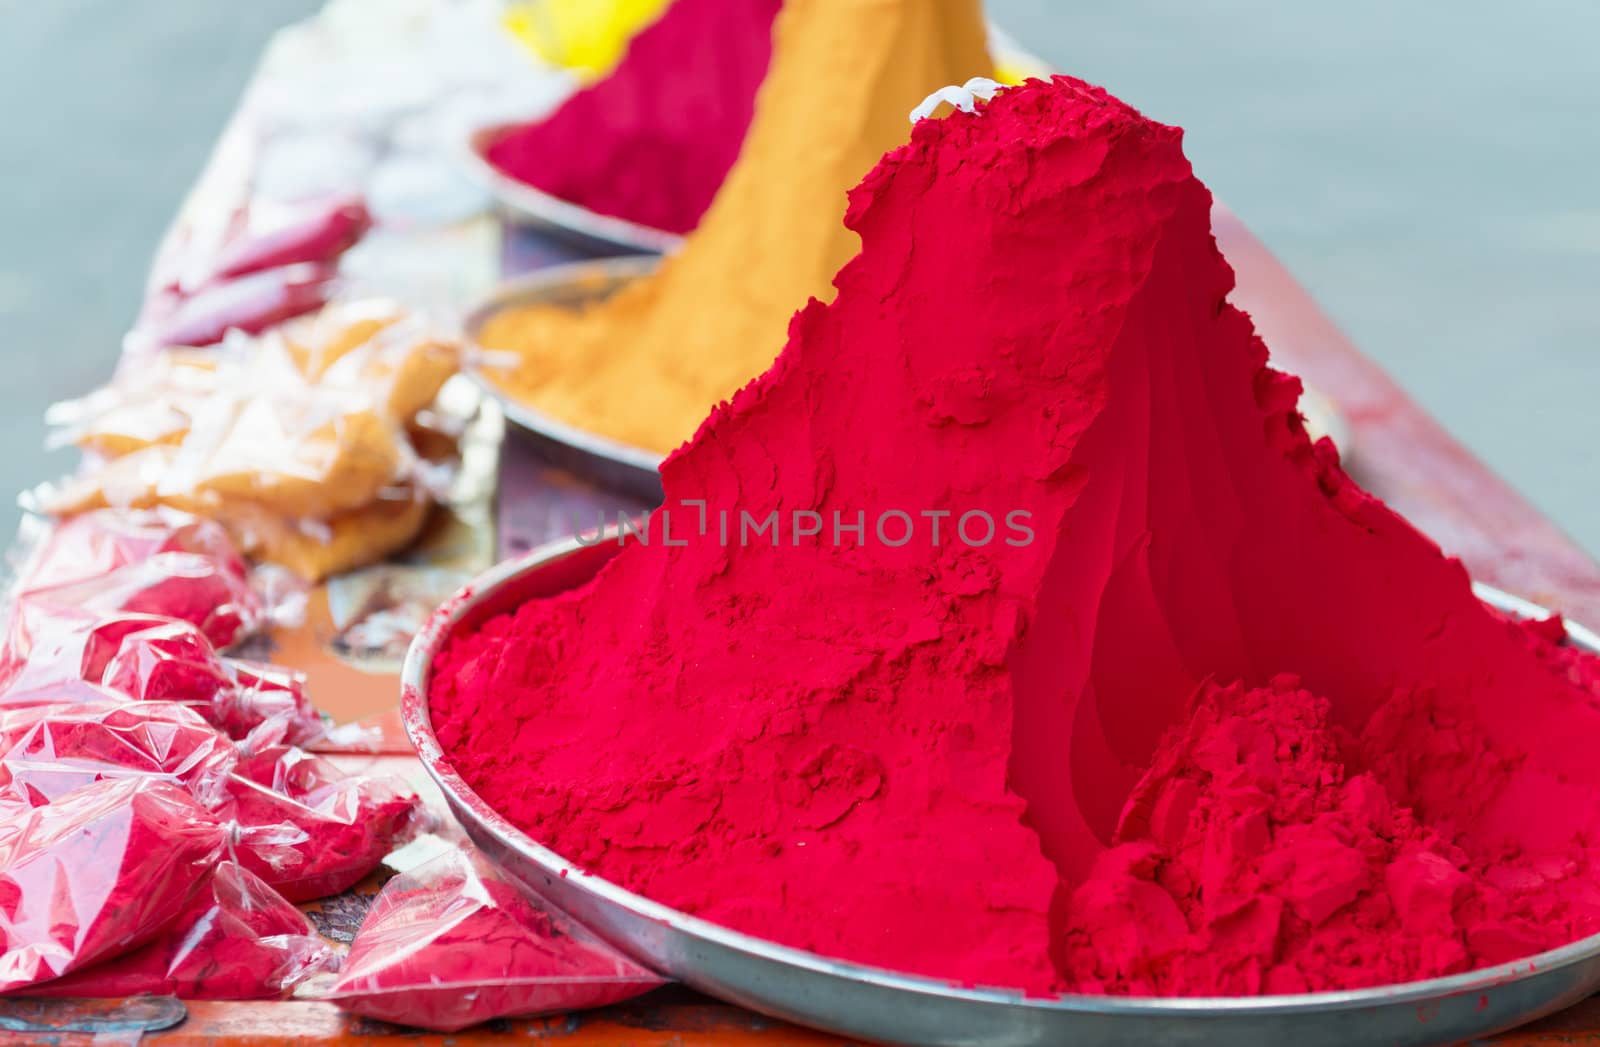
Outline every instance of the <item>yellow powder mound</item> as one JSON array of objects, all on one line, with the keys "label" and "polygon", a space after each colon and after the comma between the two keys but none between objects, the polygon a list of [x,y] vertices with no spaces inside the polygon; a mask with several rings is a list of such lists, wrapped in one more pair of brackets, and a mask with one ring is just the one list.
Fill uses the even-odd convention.
[{"label": "yellow powder mound", "polygon": [[909,133],[908,112],[933,90],[992,72],[979,0],[786,0],[775,24],[774,56],[740,157],[695,234],[657,273],[582,311],[551,306],[516,309],[496,316],[479,336],[486,348],[515,352],[521,362],[493,377],[509,395],[559,420],[630,445],[666,454],[689,437],[712,407],[769,367],[784,343],[789,318],[811,297],[831,298],[831,277],[859,248],[858,238],[841,224],[848,190]]}]

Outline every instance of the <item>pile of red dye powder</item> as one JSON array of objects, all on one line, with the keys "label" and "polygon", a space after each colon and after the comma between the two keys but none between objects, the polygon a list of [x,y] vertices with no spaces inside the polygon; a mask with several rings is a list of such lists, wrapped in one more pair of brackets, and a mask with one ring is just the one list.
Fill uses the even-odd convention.
[{"label": "pile of red dye powder", "polygon": [[[1003,92],[977,112],[924,123],[853,192],[847,220],[864,242],[830,305],[808,304],[773,369],[722,407],[662,469],[668,507],[587,586],[492,619],[450,643],[439,661],[430,696],[441,739],[472,787],[537,838],[588,869],[652,898],[749,933],[890,969],[1035,992],[1226,994],[1336,989],[1452,973],[1530,954],[1600,930],[1600,714],[1594,661],[1550,646],[1559,626],[1519,627],[1478,603],[1462,567],[1344,475],[1331,444],[1311,445],[1295,411],[1298,382],[1273,371],[1248,318],[1225,302],[1234,279],[1210,235],[1210,195],[1192,175],[1176,129],[1153,123],[1098,89],[1064,77]],[[738,521],[774,513],[779,532],[738,534]]]},{"label": "pile of red dye powder", "polygon": [[765,76],[771,53],[771,30],[780,0],[674,0],[662,17],[633,39],[623,60],[606,79],[574,95],[546,119],[515,130],[490,145],[489,162],[509,176],[594,211],[670,232],[686,233],[695,228],[737,156],[752,116],[756,91]]}]

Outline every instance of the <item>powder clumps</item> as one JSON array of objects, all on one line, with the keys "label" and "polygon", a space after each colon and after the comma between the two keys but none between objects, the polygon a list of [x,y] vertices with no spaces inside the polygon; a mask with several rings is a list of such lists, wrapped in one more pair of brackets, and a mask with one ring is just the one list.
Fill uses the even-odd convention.
[{"label": "powder clumps", "polygon": [[552,306],[513,309],[493,317],[478,336],[484,347],[518,353],[520,364],[494,378],[508,394],[562,421],[635,447],[665,453],[688,439],[710,408],[769,367],[781,347],[790,317],[809,297],[827,297],[832,276],[858,249],[857,237],[837,221],[846,193],[906,132],[908,111],[934,89],[991,71],[978,0],[790,0],[776,18],[772,67],[761,88],[744,148],[700,226],[679,253],[664,262],[659,272],[580,312]]},{"label": "powder clumps", "polygon": [[[1275,993],[1414,979],[1528,954],[1594,931],[1600,896],[1591,863],[1600,835],[1600,709],[1583,660],[1553,653],[1551,627],[1512,624],[1477,601],[1462,566],[1345,476],[1331,443],[1311,444],[1296,411],[1298,381],[1273,371],[1248,318],[1226,302],[1234,280],[1210,233],[1210,197],[1182,155],[1180,131],[1150,121],[1099,89],[1064,76],[1001,92],[973,113],[925,121],[853,191],[845,223],[861,235],[861,253],[837,274],[835,300],[802,308],[776,365],[720,408],[662,468],[666,507],[588,585],[504,613],[456,636],[437,659],[429,697],[442,744],[473,789],[540,841],[592,872],[655,900],[768,939],[898,971],[1038,993]],[[720,539],[719,513],[779,520],[778,534]],[[1029,536],[957,525],[979,512],[1000,523],[1023,512]],[[914,536],[896,544],[874,524],[907,513]]]},{"label": "powder clumps", "polygon": [[1359,988],[1486,967],[1530,955],[1600,929],[1600,892],[1560,890],[1559,884],[1594,880],[1587,855],[1492,862],[1471,855],[1395,801],[1406,783],[1382,757],[1397,741],[1383,727],[1427,725],[1407,740],[1437,753],[1449,732],[1413,703],[1379,714],[1364,737],[1350,737],[1331,724],[1329,703],[1300,688],[1294,677],[1278,677],[1263,687],[1204,685],[1188,722],[1170,733],[1125,806],[1112,848],[1099,854],[1087,879],[1071,893],[1059,954],[1062,968],[1077,973],[1079,990],[1140,995],[1247,995]]},{"label": "powder clumps", "polygon": [[771,28],[780,0],[675,0],[661,17],[633,38],[621,63],[605,79],[573,95],[544,120],[515,129],[492,143],[486,155],[505,174],[560,198],[601,213],[670,232],[686,233],[696,226],[737,157],[751,119],[756,91],[766,72],[771,52]]}]

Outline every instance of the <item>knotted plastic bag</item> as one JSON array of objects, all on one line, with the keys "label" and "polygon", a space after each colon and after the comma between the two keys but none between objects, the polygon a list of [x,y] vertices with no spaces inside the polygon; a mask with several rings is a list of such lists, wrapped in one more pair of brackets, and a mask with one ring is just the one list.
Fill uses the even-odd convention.
[{"label": "knotted plastic bag", "polygon": [[310,976],[335,966],[338,952],[318,935],[306,917],[256,876],[226,860],[217,866],[203,888],[164,933],[143,947],[30,990],[32,995],[92,998],[119,997],[146,994],[168,994],[190,999],[263,999],[280,997]]},{"label": "knotted plastic bag", "polygon": [[137,704],[52,705],[0,710],[0,792],[10,793],[32,807],[50,803],[98,780],[144,778],[169,781],[181,786],[202,805],[212,809],[227,800],[227,780],[239,761],[235,746],[190,709],[172,703],[150,702]]},{"label": "knotted plastic bag", "polygon": [[417,797],[411,789],[392,777],[346,775],[328,760],[289,746],[274,746],[243,760],[229,781],[230,802],[222,809],[234,825],[231,848],[235,860],[294,902],[334,895],[355,885],[372,872],[406,832],[417,809]]},{"label": "knotted plastic bag", "polygon": [[217,524],[175,510],[160,508],[149,511],[94,511],[56,525],[21,572],[8,655],[26,659],[34,644],[33,631],[50,627],[60,618],[92,617],[107,618],[122,614],[143,614],[186,620],[199,627],[213,645],[223,649],[261,628],[271,616],[262,598],[251,586],[246,565],[227,533]]}]

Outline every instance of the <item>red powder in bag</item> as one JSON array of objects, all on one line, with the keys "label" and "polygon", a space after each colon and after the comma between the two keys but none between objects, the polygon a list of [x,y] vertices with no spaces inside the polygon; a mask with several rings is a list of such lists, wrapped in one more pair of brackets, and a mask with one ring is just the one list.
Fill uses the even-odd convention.
[{"label": "red powder in bag", "polygon": [[[250,586],[247,566],[225,531],[217,524],[169,509],[142,511],[102,510],[58,523],[24,571],[18,589],[18,615],[30,622],[47,622],[50,616],[72,613],[108,617],[118,613],[145,614],[186,620],[201,628],[214,645],[225,648],[264,626],[267,613],[261,598]],[[28,630],[42,627],[13,625],[7,656],[25,658],[34,642]]]},{"label": "red powder in bag", "polygon": [[171,703],[149,702],[137,704],[38,706],[0,711],[0,789],[21,795],[33,806],[49,803],[96,780],[130,778],[156,778],[177,783],[204,806],[213,807],[227,799],[227,780],[239,760],[236,748],[190,709]]},{"label": "red powder in bag", "polygon": [[[1191,173],[1178,130],[1151,122],[1101,91],[1065,77],[1003,91],[973,113],[926,121],[853,192],[845,222],[862,236],[862,252],[837,275],[835,301],[803,308],[774,367],[720,408],[662,468],[667,508],[586,587],[530,603],[455,637],[438,658],[429,691],[435,724],[455,766],[486,800],[555,851],[646,897],[768,939],[890,969],[1042,993],[1074,988],[1122,991],[1132,977],[1091,965],[1073,947],[1072,897],[1104,877],[1124,806],[1204,680],[1240,681],[1248,693],[1290,672],[1327,705],[1327,723],[1369,746],[1346,770],[1383,786],[1349,832],[1409,813],[1435,857],[1513,897],[1504,912],[1477,899],[1428,858],[1383,874],[1392,912],[1355,925],[1364,949],[1449,908],[1472,965],[1586,934],[1600,816],[1600,703],[1473,596],[1464,568],[1343,474],[1331,443],[1310,444],[1296,410],[1299,383],[1274,371],[1247,317],[1226,303],[1234,281],[1210,234],[1210,195]],[[1305,925],[1284,919],[1280,947],[1306,983],[1338,988],[1349,972],[1313,933],[1368,896],[1346,851],[1309,843],[1275,870]],[[1361,980],[1403,981],[1456,960],[1396,949]],[[1188,922],[1151,914],[1149,956],[1175,955],[1190,947]],[[1231,967],[1172,981],[1172,992],[1248,991],[1254,983]],[[1318,807],[1289,804],[1268,839],[1314,834]],[[1260,833],[1218,834],[1220,867],[1238,868]],[[1552,917],[1535,937],[1514,916],[1526,910]],[[782,528],[738,536],[742,517]],[[715,524],[725,511],[736,533],[724,543]],[[1261,991],[1290,987],[1267,969]]]},{"label": "red powder in bag", "polygon": [[169,701],[186,703],[200,710],[209,709],[219,692],[235,687],[235,683],[212,646],[198,629],[184,621],[166,620],[123,636],[116,653],[107,663],[98,682],[138,701]]},{"label": "red powder in bag", "polygon": [[164,781],[136,778],[95,782],[41,807],[7,812],[0,824],[0,991],[13,991],[47,980],[142,944],[164,930],[180,914],[219,856],[223,827],[182,788]]},{"label": "red powder in bag", "polygon": [[324,738],[326,724],[311,702],[304,673],[285,667],[239,659],[223,658],[222,662],[236,685],[218,695],[211,705],[211,719],[230,737],[249,740],[246,748],[258,751],[271,745],[284,744],[295,746],[307,745]]},{"label": "red powder in bag", "polygon": [[99,510],[54,523],[45,541],[23,571],[19,591],[28,592],[103,578],[123,568],[169,552],[190,554],[210,560],[220,571],[241,582],[247,579],[247,566],[225,530],[215,522],[167,508],[145,510]]},{"label": "red powder in bag", "polygon": [[347,1011],[394,1023],[450,1032],[496,1018],[599,1007],[627,999],[663,984],[662,979],[608,947],[546,903],[496,871],[476,851],[454,850],[390,881],[374,901],[327,996]]},{"label": "red powder in bag", "polygon": [[334,295],[338,269],[328,262],[307,262],[275,267],[211,283],[188,295],[170,290],[148,301],[135,330],[129,335],[129,345],[138,351],[170,347],[202,347],[220,343],[231,329],[254,335],[285,321],[321,308]]},{"label": "red powder in bag", "polygon": [[[290,669],[219,656],[200,630],[185,621],[156,619],[122,633],[114,653],[91,680],[136,701],[172,701],[190,706],[215,727],[239,742],[251,739],[250,749],[283,741],[302,743],[321,737],[324,724],[308,698],[303,675]],[[111,631],[104,624],[96,630],[97,641],[103,641]],[[86,658],[86,675],[94,672],[94,660]]]},{"label": "red powder in bag", "polygon": [[403,837],[417,807],[417,796],[401,782],[387,777],[346,776],[328,760],[281,745],[244,759],[229,782],[230,802],[222,809],[234,825],[232,857],[242,866],[262,878],[290,900],[298,902],[336,894],[360,882]]},{"label": "red powder in bag", "polygon": [[607,78],[573,95],[547,118],[509,133],[490,146],[487,159],[506,175],[591,210],[675,233],[689,233],[699,222],[739,152],[753,113],[754,97],[770,61],[772,25],[780,0],[674,0],[663,15],[633,39],[622,61]]},{"label": "red powder in bag", "polygon": [[189,999],[263,999],[279,997],[311,975],[330,968],[338,959],[335,950],[317,935],[308,918],[259,879],[229,861],[218,864],[206,884],[166,931],[144,947],[29,990],[31,995],[51,997],[110,998],[147,994],[167,994]]},{"label": "red powder in bag", "polygon": [[243,233],[223,246],[213,264],[212,280],[225,279],[288,265],[311,262],[332,263],[363,237],[373,222],[363,199],[342,198],[316,202],[301,208],[282,225],[258,231]]},{"label": "red powder in bag", "polygon": [[281,667],[219,656],[200,629],[187,621],[142,615],[122,615],[100,620],[94,612],[66,612],[29,616],[27,630],[34,643],[25,664],[13,666],[0,694],[0,706],[81,702],[173,702],[189,706],[220,731],[252,750],[280,743],[307,744],[325,737],[326,725],[309,700],[303,674]]},{"label": "red powder in bag", "polygon": [[9,652],[0,665],[0,703],[16,705],[73,701],[124,701],[126,696],[99,686],[108,665],[121,649],[123,640],[130,635],[165,626],[172,620],[148,615],[121,615],[103,618],[97,612],[66,608],[47,610],[20,603],[13,606],[13,635],[26,634],[27,646],[21,658]]}]

